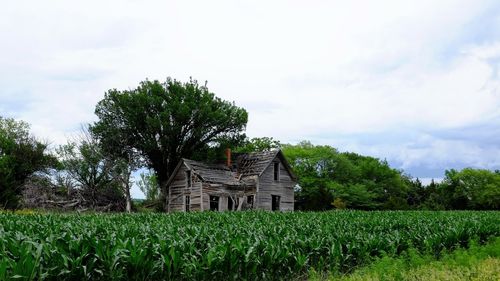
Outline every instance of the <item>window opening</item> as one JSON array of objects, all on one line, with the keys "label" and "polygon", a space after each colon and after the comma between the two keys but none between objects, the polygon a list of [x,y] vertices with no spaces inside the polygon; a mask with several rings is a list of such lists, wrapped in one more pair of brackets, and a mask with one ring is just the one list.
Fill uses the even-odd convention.
[{"label": "window opening", "polygon": [[190,211],[190,196],[185,196],[185,211],[188,212]]},{"label": "window opening", "polygon": [[213,211],[218,211],[219,209],[219,197],[217,196],[210,196],[210,200],[209,198],[210,204],[210,210]]},{"label": "window opening", "polygon": [[248,197],[247,195],[247,205],[251,208],[253,208],[254,201],[254,197],[253,195],[249,195]]},{"label": "window opening", "polygon": [[272,211],[279,211],[280,209],[280,196],[276,195],[272,195]]},{"label": "window opening", "polygon": [[280,167],[279,162],[275,162],[274,165],[274,179],[275,181],[279,181],[279,177],[280,173],[279,171]]},{"label": "window opening", "polygon": [[188,188],[192,187],[192,177],[191,170],[187,170],[189,171],[186,171],[187,182],[187,186]]}]

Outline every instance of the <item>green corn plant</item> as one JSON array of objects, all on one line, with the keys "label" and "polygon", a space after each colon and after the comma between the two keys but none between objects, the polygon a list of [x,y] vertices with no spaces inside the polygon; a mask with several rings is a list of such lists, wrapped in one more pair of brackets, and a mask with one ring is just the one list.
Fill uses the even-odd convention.
[{"label": "green corn plant", "polygon": [[437,212],[423,211],[393,212],[366,212],[358,211],[269,213],[271,212],[254,212],[147,214],[42,214],[26,215],[7,213],[0,213],[0,280],[222,280],[280,280],[302,276],[312,268],[318,272],[330,270],[348,272],[356,267],[364,265],[381,256],[397,256],[409,251],[416,251],[438,255],[442,250],[468,246],[472,240],[482,243],[493,237],[500,236],[500,212],[462,211]]}]

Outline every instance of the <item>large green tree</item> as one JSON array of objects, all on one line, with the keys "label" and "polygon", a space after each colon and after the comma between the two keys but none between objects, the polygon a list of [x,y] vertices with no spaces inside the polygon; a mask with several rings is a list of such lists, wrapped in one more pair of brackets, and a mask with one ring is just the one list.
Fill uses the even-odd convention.
[{"label": "large green tree", "polygon": [[[342,205],[348,208],[369,210],[378,209],[407,209],[407,191],[409,182],[402,172],[391,168],[386,161],[353,153],[341,153],[331,146],[314,145],[306,140],[296,145],[283,145],[282,149],[299,179],[300,190],[296,194],[298,208],[309,210],[324,210]],[[336,204],[331,204],[336,200]]]},{"label": "large green tree", "polygon": [[106,93],[104,99],[97,104],[95,112],[99,120],[92,125],[92,130],[103,142],[116,143],[115,139],[124,140],[123,145],[140,153],[148,167],[154,170],[163,192],[165,192],[165,184],[181,157],[201,157],[199,153],[208,153],[210,147],[216,147],[229,140],[241,138],[242,132],[246,126],[248,115],[246,111],[232,103],[218,98],[204,86],[199,85],[196,80],[191,80],[185,83],[168,78],[165,82],[144,80],[136,89],[122,90],[112,89]]},{"label": "large green tree", "polygon": [[445,177],[443,181],[439,186],[439,190],[437,192],[442,195],[445,200],[443,200],[447,209],[500,209],[500,174],[498,173],[483,169],[478,169],[466,168],[460,171],[452,169],[445,172]]},{"label": "large green tree", "polygon": [[18,207],[20,197],[23,187],[27,180],[38,172],[43,172],[56,164],[56,159],[47,153],[47,144],[41,142],[29,133],[29,125],[25,122],[12,119],[0,117],[0,208],[14,208]]},{"label": "large green tree", "polygon": [[[340,192],[344,190],[343,186],[352,183],[351,179],[358,177],[359,171],[343,156],[333,147],[327,146],[314,145],[307,141],[304,141],[296,145],[282,145],[283,151],[299,180],[299,184],[300,188],[296,194],[297,208],[309,210],[324,210],[333,208],[332,203],[336,197],[340,197]],[[351,207],[349,203],[347,207]],[[347,194],[343,191],[342,194]]]}]

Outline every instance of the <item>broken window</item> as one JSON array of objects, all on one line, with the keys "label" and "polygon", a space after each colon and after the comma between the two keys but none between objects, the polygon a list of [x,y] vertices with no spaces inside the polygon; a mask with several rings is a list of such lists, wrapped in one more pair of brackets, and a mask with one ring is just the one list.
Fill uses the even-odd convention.
[{"label": "broken window", "polygon": [[280,171],[279,172],[280,167],[279,162],[275,162],[274,165],[274,179],[275,181],[279,181]]},{"label": "broken window", "polygon": [[190,196],[185,196],[185,211],[188,212],[190,211]]},{"label": "broken window", "polygon": [[217,196],[210,196],[209,200],[210,202],[210,210],[213,211],[218,211],[219,209],[219,197]]},{"label": "broken window", "polygon": [[276,195],[272,195],[272,211],[279,211],[280,209],[280,196]]},{"label": "broken window", "polygon": [[227,197],[227,206],[228,210],[233,210],[233,201],[231,197],[229,197],[231,196]]},{"label": "broken window", "polygon": [[247,195],[247,205],[250,207],[248,208],[253,208],[254,201],[254,197],[253,195],[249,195],[248,197]]},{"label": "broken window", "polygon": [[191,170],[187,170],[186,173],[187,182],[187,186],[188,188],[192,187],[192,179]]}]

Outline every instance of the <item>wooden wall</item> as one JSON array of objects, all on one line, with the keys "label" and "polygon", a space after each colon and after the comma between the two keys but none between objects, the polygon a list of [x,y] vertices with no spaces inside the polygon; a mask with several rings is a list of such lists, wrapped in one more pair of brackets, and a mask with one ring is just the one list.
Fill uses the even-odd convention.
[{"label": "wooden wall", "polygon": [[192,187],[187,189],[187,180],[186,175],[187,167],[184,165],[182,165],[177,172],[169,187],[169,202],[168,207],[169,211],[185,211],[185,196],[190,196],[190,210],[195,211],[202,210],[201,199],[202,183],[197,176],[193,173],[191,174],[192,178]]},{"label": "wooden wall", "polygon": [[210,195],[219,196],[219,211],[224,211],[228,210],[227,202],[229,194],[234,198],[239,197],[241,201],[246,202],[247,196],[254,195],[254,209],[272,210],[272,195],[276,195],[280,196],[280,211],[294,211],[294,188],[296,184],[278,157],[274,161],[280,161],[280,174],[279,181],[274,181],[274,165],[272,162],[257,180],[254,178],[244,178],[249,181],[246,189],[231,187],[221,184],[202,182],[196,174],[192,171],[192,188],[187,188],[186,172],[188,169],[186,165],[181,165],[169,186],[169,197],[168,211],[185,211],[185,196],[190,196],[190,210],[195,211],[201,211],[210,210],[210,204],[209,199]]},{"label": "wooden wall", "polygon": [[[277,195],[281,197],[280,204],[280,211],[294,211],[294,188],[296,184],[292,179],[290,175],[278,157],[266,168],[266,169],[260,177],[258,183],[258,189],[256,201],[256,207],[259,209],[268,210],[272,210],[272,195]],[[274,162],[280,162],[280,170],[279,181],[274,181]]]},{"label": "wooden wall", "polygon": [[[203,187],[202,191],[203,195],[203,210],[210,210],[210,204],[209,199],[211,195],[219,197],[219,211],[228,211],[228,198],[231,194],[234,200],[237,196],[238,197],[246,202],[247,198],[246,197],[250,195],[255,195],[255,187],[252,187],[245,190],[237,190],[229,188],[222,184],[217,184],[203,183]],[[236,203],[234,203],[233,207],[236,207]]]}]

